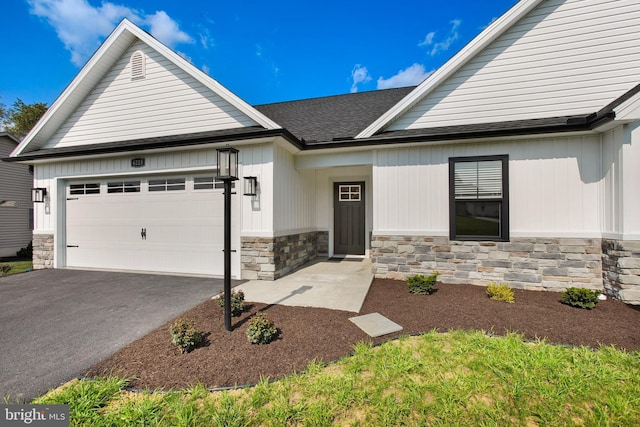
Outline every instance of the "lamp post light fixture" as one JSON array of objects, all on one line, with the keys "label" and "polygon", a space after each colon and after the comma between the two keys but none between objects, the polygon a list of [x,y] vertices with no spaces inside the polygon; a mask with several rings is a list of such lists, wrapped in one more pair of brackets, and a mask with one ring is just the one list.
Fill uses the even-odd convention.
[{"label": "lamp post light fixture", "polygon": [[38,187],[39,188],[32,188],[31,191],[31,196],[32,202],[37,203],[43,203],[47,194],[47,192],[46,188],[42,188]]},{"label": "lamp post light fixture", "polygon": [[222,181],[224,185],[224,323],[226,331],[232,331],[231,318],[231,219],[231,187],[232,181],[238,180],[238,150],[228,145],[224,147],[217,149],[217,161],[218,169],[216,179],[218,181]]}]

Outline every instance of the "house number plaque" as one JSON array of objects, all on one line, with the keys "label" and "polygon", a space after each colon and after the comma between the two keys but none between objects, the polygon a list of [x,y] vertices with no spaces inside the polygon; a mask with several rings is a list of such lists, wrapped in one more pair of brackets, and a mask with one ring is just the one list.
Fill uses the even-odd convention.
[{"label": "house number plaque", "polygon": [[131,165],[132,167],[137,168],[144,167],[145,165],[145,158],[135,158],[131,160]]}]

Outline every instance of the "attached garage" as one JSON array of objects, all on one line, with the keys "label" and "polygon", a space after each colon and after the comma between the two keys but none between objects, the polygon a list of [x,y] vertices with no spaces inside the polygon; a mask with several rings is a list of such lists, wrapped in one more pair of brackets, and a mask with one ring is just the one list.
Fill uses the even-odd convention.
[{"label": "attached garage", "polygon": [[[66,266],[73,268],[88,268],[222,276],[224,272],[223,253],[224,202],[221,184],[214,181],[214,175],[186,175],[127,177],[114,177],[66,182]],[[240,220],[232,220],[232,247],[239,248]],[[232,254],[232,276],[239,277],[239,252]],[[232,196],[232,212],[238,212],[238,196]]]}]

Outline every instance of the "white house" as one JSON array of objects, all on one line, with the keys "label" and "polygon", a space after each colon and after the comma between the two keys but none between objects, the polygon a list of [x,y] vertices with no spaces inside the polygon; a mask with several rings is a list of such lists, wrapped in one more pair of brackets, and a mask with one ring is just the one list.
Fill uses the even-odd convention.
[{"label": "white house", "polygon": [[[0,257],[15,257],[19,250],[28,246],[32,238],[33,211],[30,196],[31,183],[33,178],[29,171],[29,167],[25,165],[4,163],[0,163]],[[0,132],[0,158],[9,156],[20,142],[6,132]]]},{"label": "white house", "polygon": [[[92,268],[214,275],[222,274],[222,191],[215,181],[216,149],[228,144],[240,150],[240,179],[233,199],[232,272],[238,278],[274,280],[320,254],[369,256],[377,277],[403,278],[412,274],[439,271],[442,282],[481,284],[497,281],[528,289],[562,289],[572,286],[600,289],[628,301],[640,302],[640,147],[640,2],[633,0],[522,0],[418,86],[266,105],[251,106],[127,20],[119,25],[8,160],[35,166],[34,187],[47,189],[44,203],[36,203],[34,236],[35,268]],[[244,197],[241,186],[248,176],[257,177],[257,195]]]}]

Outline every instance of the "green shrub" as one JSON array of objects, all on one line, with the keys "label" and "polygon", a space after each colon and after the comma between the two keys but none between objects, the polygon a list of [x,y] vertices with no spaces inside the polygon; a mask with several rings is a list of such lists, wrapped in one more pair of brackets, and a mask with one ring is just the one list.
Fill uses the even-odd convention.
[{"label": "green shrub", "polygon": [[586,309],[594,309],[599,300],[600,291],[598,291],[582,288],[571,287],[562,292],[562,303],[575,307]]},{"label": "green shrub", "polygon": [[184,318],[179,318],[170,327],[170,333],[172,337],[172,343],[180,348],[182,353],[187,353],[203,343],[204,339],[202,334],[195,326],[194,322]]},{"label": "green shrub", "polygon": [[412,276],[408,277],[407,280],[408,289],[410,293],[421,295],[426,295],[431,294],[435,291],[433,287],[437,279],[439,273],[437,271],[432,274],[428,276],[426,276],[419,274]]},{"label": "green shrub", "polygon": [[33,251],[32,242],[28,242],[30,243],[24,248],[19,249],[16,254],[18,258],[25,259],[31,259],[33,254]]},{"label": "green shrub", "polygon": [[0,264],[0,275],[3,275],[8,274],[12,267],[10,264]]},{"label": "green shrub", "polygon": [[495,282],[490,282],[487,287],[487,293],[491,300],[502,301],[509,303],[515,303],[514,290],[510,289],[507,283],[498,284]]},{"label": "green shrub", "polygon": [[278,335],[278,331],[273,322],[269,321],[265,315],[259,311],[249,323],[246,333],[249,342],[253,344],[267,344],[276,339]]},{"label": "green shrub", "polygon": [[[245,298],[244,294],[241,290],[239,291],[231,291],[231,315],[235,317],[240,316],[244,310],[244,298]],[[224,293],[220,293],[217,302],[220,307],[224,310]]]}]

